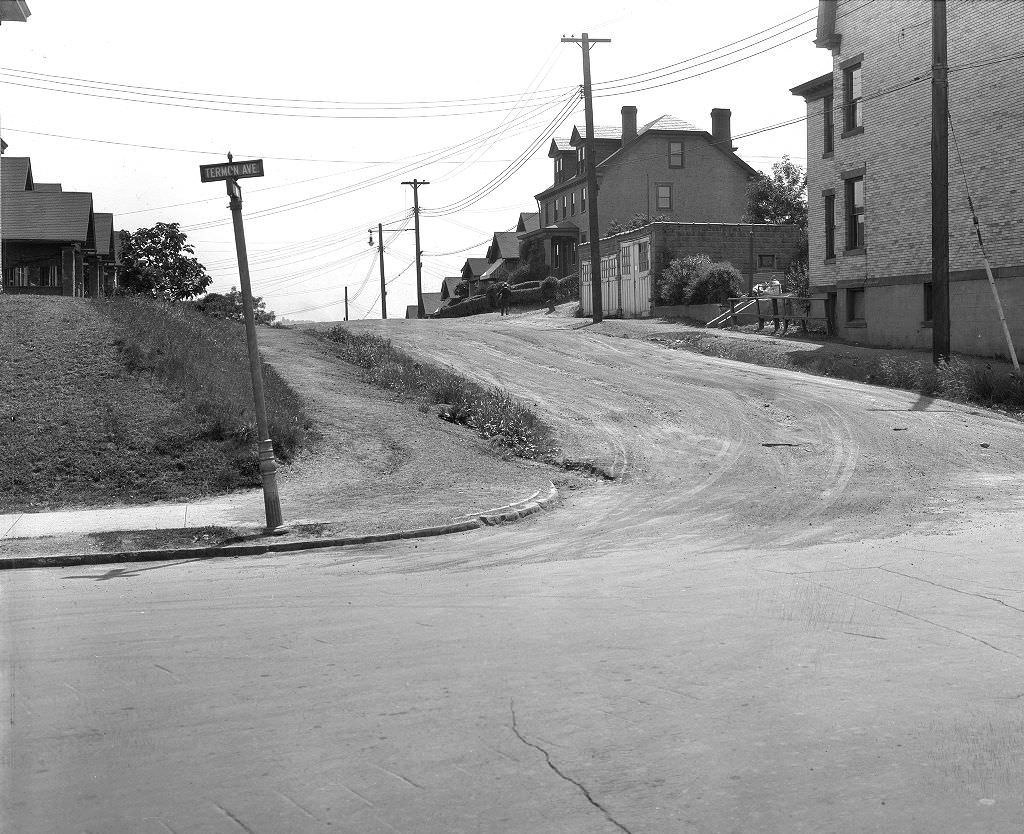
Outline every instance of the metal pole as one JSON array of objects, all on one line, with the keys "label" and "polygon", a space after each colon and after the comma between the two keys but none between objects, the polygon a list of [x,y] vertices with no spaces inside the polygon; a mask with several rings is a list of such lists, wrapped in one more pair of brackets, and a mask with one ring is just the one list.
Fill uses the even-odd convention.
[{"label": "metal pole", "polygon": [[946,0],[932,0],[933,15],[932,50],[933,55],[932,80],[931,180],[932,192],[932,216],[931,221],[932,243],[933,352],[933,360],[936,364],[950,360],[950,340],[949,248],[948,177],[948,90]]},{"label": "metal pole", "polygon": [[347,321],[349,320],[348,295],[348,288],[346,285],[344,288],[344,301],[345,309],[344,320]]},{"label": "metal pole", "polygon": [[242,203],[241,192],[237,179],[226,179],[226,187],[230,202],[241,289],[250,368],[259,440],[259,465],[263,486],[267,531],[273,531],[282,526],[282,516],[276,478],[276,464],[267,422],[262,374],[255,324],[250,280],[241,209]]},{"label": "metal pole", "polygon": [[378,223],[378,242],[379,264],[381,291],[381,306],[382,320],[386,320],[387,316],[386,295],[387,295],[385,277],[384,263],[383,259],[384,255],[383,232],[382,224]]}]

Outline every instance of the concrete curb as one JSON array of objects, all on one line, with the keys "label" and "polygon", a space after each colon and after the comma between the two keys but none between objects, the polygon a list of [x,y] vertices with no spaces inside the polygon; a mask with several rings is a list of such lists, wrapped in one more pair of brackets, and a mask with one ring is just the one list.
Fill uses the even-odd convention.
[{"label": "concrete curb", "polygon": [[562,497],[552,483],[547,493],[542,497],[539,491],[525,499],[481,513],[464,517],[448,524],[389,533],[342,537],[263,542],[259,543],[189,548],[159,549],[117,552],[0,558],[0,571],[27,568],[114,564],[130,562],[193,560],[257,555],[431,537],[452,534],[515,521],[554,506]]}]

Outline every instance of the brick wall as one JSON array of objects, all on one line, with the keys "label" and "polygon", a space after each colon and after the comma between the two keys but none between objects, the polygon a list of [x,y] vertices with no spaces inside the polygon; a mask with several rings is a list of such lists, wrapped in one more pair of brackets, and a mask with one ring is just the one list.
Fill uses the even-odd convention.
[{"label": "brick wall", "polygon": [[[624,241],[652,237],[651,269],[656,274],[673,259],[691,255],[707,254],[713,261],[729,261],[745,276],[750,270],[749,247],[751,228],[754,232],[755,274],[760,275],[784,273],[802,247],[803,233],[796,226],[763,224],[717,224],[658,222],[624,234],[601,238],[601,256],[617,253],[620,244]],[[775,255],[775,268],[757,270],[757,255]],[[590,260],[589,244],[581,244],[578,253],[580,262]]]},{"label": "brick wall", "polygon": [[[833,90],[835,106],[835,154],[823,160],[823,100],[817,96],[808,101],[808,190],[811,281],[817,289],[837,289],[839,335],[875,344],[931,346],[931,329],[921,327],[921,283],[930,280],[931,249],[930,127],[931,3],[927,0],[877,0],[869,4],[839,4],[836,28],[842,43],[833,53]],[[1019,62],[1011,61],[957,70],[961,66],[1019,53],[1019,33],[1024,30],[1024,2],[949,2],[948,7],[948,45],[950,73],[950,112],[992,262],[1007,278],[999,282],[1013,307],[1024,292],[1016,287],[1024,280],[1024,218],[1020,142],[1024,96],[1019,78]],[[950,253],[953,350],[993,352],[1003,340],[988,288],[978,270],[982,265],[969,213],[963,178],[952,142],[950,148]],[[863,254],[844,253],[846,216],[843,172],[864,168],[866,244]],[[843,138],[843,63],[862,53],[863,134]],[[846,328],[845,287],[865,286],[866,319],[864,328]],[[836,262],[825,263],[824,189],[836,194]],[[1018,336],[1024,342],[1024,323]]]},{"label": "brick wall", "polygon": [[[668,141],[680,141],[680,136],[650,132],[642,135],[623,152],[620,158],[599,172],[600,184],[598,210],[600,228],[603,235],[614,220],[627,221],[637,213],[663,214],[679,222],[725,223],[742,221],[746,208],[747,173],[700,135],[684,135],[684,168],[669,168]],[[546,204],[548,223],[554,222],[553,203],[558,200],[559,220],[568,219],[585,234],[589,234],[589,210],[593,204],[588,198],[587,211],[582,211],[582,190],[586,183],[581,177],[540,202],[542,223]],[[672,209],[657,208],[657,185],[672,185]],[[575,208],[566,219],[561,212],[562,195],[575,196]]]}]

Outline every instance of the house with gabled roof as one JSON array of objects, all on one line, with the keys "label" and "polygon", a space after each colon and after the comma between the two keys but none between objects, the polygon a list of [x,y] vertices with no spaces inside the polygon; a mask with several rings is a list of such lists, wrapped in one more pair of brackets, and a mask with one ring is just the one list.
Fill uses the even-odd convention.
[{"label": "house with gabled roof", "polygon": [[[91,193],[50,190],[36,190],[29,157],[4,157],[0,158],[0,223],[0,243],[3,263],[2,288],[5,293],[81,296],[86,295],[85,258],[96,251],[96,221]],[[112,254],[113,242],[111,215],[110,232],[105,248]]]},{"label": "house with gabled roof", "polygon": [[442,284],[440,292],[440,296],[442,303],[459,297],[459,287],[465,285],[461,276],[449,276],[444,278]]},{"label": "house with gabled roof", "polygon": [[[663,115],[637,128],[637,108],[628,105],[621,109],[621,126],[595,126],[594,149],[600,198],[598,210],[602,233],[616,222],[625,222],[637,215],[691,223],[739,223],[746,213],[746,191],[749,183],[758,172],[738,156],[731,140],[731,110],[716,108],[711,112],[712,128],[710,133],[674,116]],[[576,246],[588,240],[590,199],[587,190],[584,132],[575,126],[569,139],[553,139],[548,154],[554,161],[554,183],[537,194],[540,228],[521,236],[525,244],[543,246],[547,263],[555,276],[565,276],[576,267]]]},{"label": "house with gabled roof", "polygon": [[486,254],[486,258],[489,265],[480,278],[479,286],[481,291],[486,291],[486,287],[492,283],[509,279],[520,263],[520,242],[517,232],[511,231],[495,232]]},{"label": "house with gabled roof", "polygon": [[468,257],[464,263],[461,274],[462,281],[467,285],[468,291],[468,295],[474,295],[479,293],[479,284],[481,276],[486,272],[490,264],[486,257]]}]

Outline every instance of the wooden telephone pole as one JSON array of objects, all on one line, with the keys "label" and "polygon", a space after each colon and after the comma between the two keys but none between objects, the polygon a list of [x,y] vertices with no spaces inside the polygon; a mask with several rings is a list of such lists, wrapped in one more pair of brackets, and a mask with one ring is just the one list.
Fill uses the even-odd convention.
[{"label": "wooden telephone pole", "polygon": [[344,320],[347,321],[349,320],[348,292],[348,287],[346,285],[344,288],[344,307],[345,309]]},{"label": "wooden telephone pole", "polygon": [[602,295],[600,233],[598,214],[598,189],[594,143],[594,124],[591,85],[590,50],[594,43],[611,43],[610,39],[590,38],[585,31],[580,38],[561,38],[561,42],[581,44],[583,64],[586,133],[584,147],[587,177],[587,184],[589,208],[589,233],[591,264],[591,280],[593,315],[593,323],[602,322]]},{"label": "wooden telephone pole", "polygon": [[948,361],[950,357],[949,239],[948,128],[948,86],[946,0],[933,0],[932,63],[932,97],[931,164],[932,216],[931,220],[932,248],[933,361],[937,364]]},{"label": "wooden telephone pole", "polygon": [[383,230],[381,222],[378,225],[378,256],[379,262],[381,307],[382,321],[387,319],[386,295],[387,293],[386,288],[384,264],[383,258],[384,256]]},{"label": "wooden telephone pole", "polygon": [[425,319],[425,311],[423,302],[421,268],[422,269],[420,239],[420,212],[418,202],[418,188],[423,185],[427,185],[431,183],[414,178],[414,181],[405,181],[401,184],[412,186],[414,194],[415,245],[415,255],[417,290],[417,319]]}]

